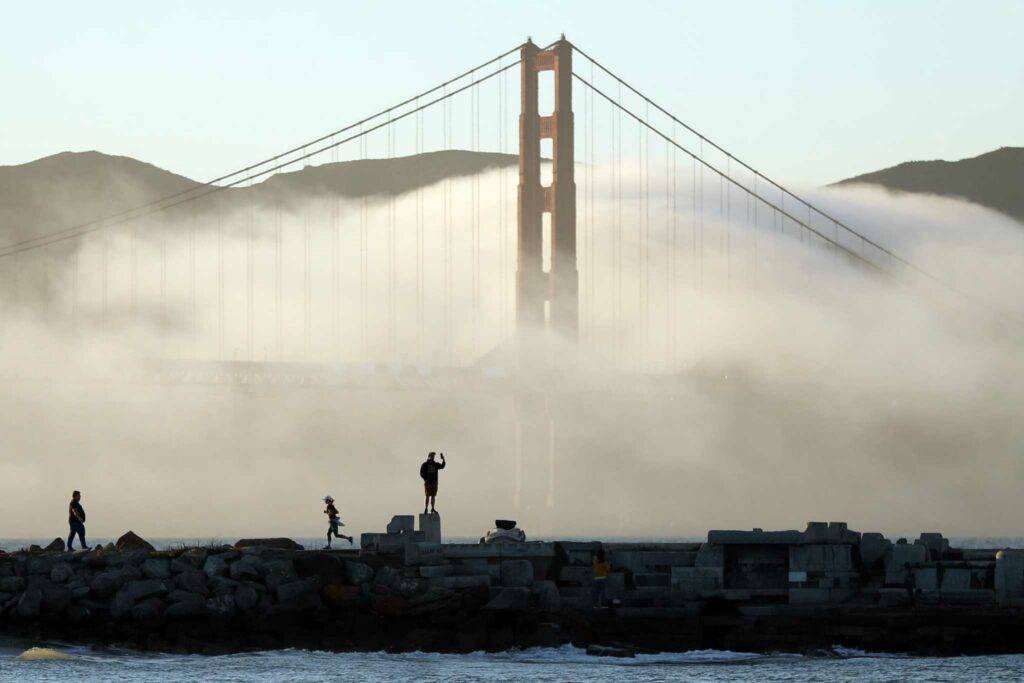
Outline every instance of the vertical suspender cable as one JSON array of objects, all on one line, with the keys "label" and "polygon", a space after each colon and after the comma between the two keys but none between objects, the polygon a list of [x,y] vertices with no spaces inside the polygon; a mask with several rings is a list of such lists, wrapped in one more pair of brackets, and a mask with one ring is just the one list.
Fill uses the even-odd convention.
[{"label": "vertical suspender cable", "polygon": [[[360,343],[363,360],[367,361],[368,337],[368,256],[367,199],[364,193],[360,201]],[[360,158],[365,161],[367,154],[367,144],[365,136],[360,136]]]},{"label": "vertical suspender cable", "polygon": [[276,230],[275,239],[275,309],[277,344],[277,357],[280,362],[284,358],[283,322],[283,233],[281,208],[279,198],[275,203],[275,226]]},{"label": "vertical suspender cable", "polygon": [[218,306],[218,358],[223,359],[224,350],[225,328],[224,293],[224,225],[222,209],[218,209],[218,220],[217,243],[218,267],[217,296]]}]

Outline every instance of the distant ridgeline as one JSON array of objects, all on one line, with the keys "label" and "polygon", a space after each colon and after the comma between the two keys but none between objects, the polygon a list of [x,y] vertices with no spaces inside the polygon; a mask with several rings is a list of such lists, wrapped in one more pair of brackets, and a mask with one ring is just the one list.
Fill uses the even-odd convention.
[{"label": "distant ridgeline", "polygon": [[996,210],[1024,223],[1024,147],[1005,147],[976,157],[951,162],[942,160],[906,162],[890,168],[864,174],[837,182],[833,186],[856,184],[873,184],[895,191],[932,194],[949,197],[963,198],[982,206]]},{"label": "distant ridgeline", "polygon": [[[135,207],[199,186],[199,182],[128,157],[108,155],[92,151],[80,153],[64,152],[21,165],[0,167],[0,243],[31,238]],[[449,150],[402,157],[328,163],[279,172],[249,187],[230,188],[190,204],[200,213],[238,208],[252,204],[262,207],[281,205],[286,209],[293,202],[312,197],[340,196],[346,198],[397,195],[450,178],[470,176],[492,169],[514,166],[519,162],[516,155],[456,150]]]},{"label": "distant ridgeline", "polygon": [[594,654],[631,657],[640,652],[716,649],[749,652],[824,652],[835,646],[923,654],[1024,653],[1024,550],[954,549],[940,533],[923,534],[913,543],[849,530],[845,523],[810,523],[805,531],[710,531],[706,543],[621,543],[513,540],[509,535],[490,534],[478,543],[442,543],[440,516],[426,515],[394,517],[384,533],[363,533],[361,550],[306,551],[288,539],[252,539],[228,546],[157,550],[130,532],[107,548],[67,553],[58,538],[51,547],[0,555],[0,634],[34,639],[123,645],[140,649],[211,654],[290,647],[329,650],[468,652],[526,647],[555,647],[570,643]]}]

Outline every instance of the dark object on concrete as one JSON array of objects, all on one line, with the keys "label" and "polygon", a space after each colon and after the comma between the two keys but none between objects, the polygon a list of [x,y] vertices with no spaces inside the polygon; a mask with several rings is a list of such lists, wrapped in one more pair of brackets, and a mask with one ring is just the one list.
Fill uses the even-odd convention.
[{"label": "dark object on concrete", "polygon": [[495,527],[499,529],[506,530],[513,530],[516,526],[516,520],[509,520],[499,519],[495,521]]},{"label": "dark object on concrete", "polygon": [[239,549],[252,547],[271,548],[290,550],[303,550],[304,547],[291,539],[287,538],[257,538],[253,539],[241,539],[235,543],[234,547]]},{"label": "dark object on concrete", "polygon": [[156,548],[132,531],[128,531],[117,540],[115,547],[118,551],[141,550],[154,551]]}]

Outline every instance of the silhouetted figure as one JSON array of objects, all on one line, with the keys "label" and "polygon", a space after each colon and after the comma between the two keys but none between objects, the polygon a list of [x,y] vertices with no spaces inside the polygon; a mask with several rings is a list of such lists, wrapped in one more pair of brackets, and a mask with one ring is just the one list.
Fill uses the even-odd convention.
[{"label": "silhouetted figure", "polygon": [[80,491],[74,490],[69,506],[69,523],[70,531],[67,542],[67,549],[72,551],[72,546],[73,540],[77,534],[80,541],[80,545],[83,550],[88,550],[85,537],[85,524],[86,515],[83,507],[80,502],[81,498]]},{"label": "silhouetted figure", "polygon": [[436,512],[435,505],[438,486],[438,471],[445,468],[445,457],[443,453],[440,454],[441,462],[437,463],[435,460],[435,452],[430,452],[426,461],[421,466],[420,471],[420,475],[424,482],[425,498],[424,515],[428,510],[428,503],[430,508],[430,512]]},{"label": "silhouetted figure", "polygon": [[604,599],[608,577],[610,570],[610,563],[607,561],[604,549],[600,548],[596,552],[592,560],[593,569],[592,599],[594,606],[598,608],[603,607]]},{"label": "silhouetted figure", "polygon": [[337,538],[347,540],[351,545],[353,542],[353,538],[340,533],[339,527],[344,525],[340,519],[338,511],[334,504],[334,499],[329,495],[322,500],[327,504],[323,514],[327,514],[329,519],[329,525],[327,533],[327,549],[331,549],[332,539],[332,535]]}]

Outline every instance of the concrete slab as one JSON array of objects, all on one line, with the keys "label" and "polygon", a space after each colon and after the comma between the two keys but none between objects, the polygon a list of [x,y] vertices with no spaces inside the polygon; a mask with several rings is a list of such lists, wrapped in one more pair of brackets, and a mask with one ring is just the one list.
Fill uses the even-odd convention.
[{"label": "concrete slab", "polygon": [[386,529],[387,533],[400,533],[404,531],[415,531],[414,515],[395,515],[388,524]]},{"label": "concrete slab", "polygon": [[684,596],[691,597],[700,597],[714,591],[720,591],[723,586],[723,569],[714,567],[674,567],[671,572],[670,583],[672,590]]},{"label": "concrete slab", "polygon": [[771,531],[767,532],[755,529],[750,531],[736,530],[713,530],[708,532],[708,542],[717,545],[734,545],[738,544],[747,545],[776,544],[787,545],[798,544],[802,542],[804,537],[802,532],[793,530],[781,531]]},{"label": "concrete slab", "polygon": [[441,521],[440,514],[436,513],[420,514],[418,519],[419,529],[424,535],[424,541],[432,543],[442,544]]}]

